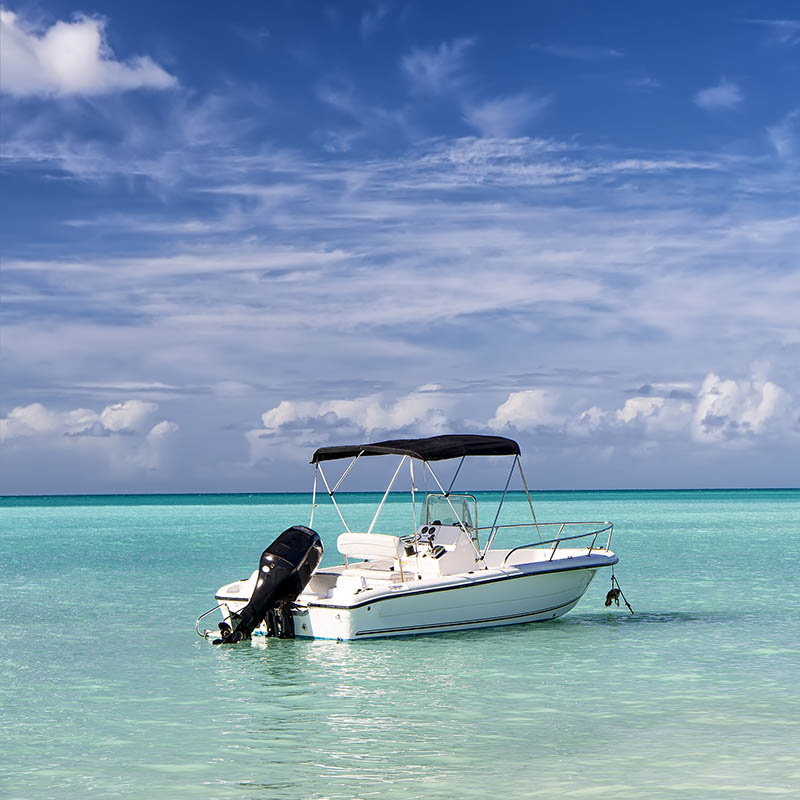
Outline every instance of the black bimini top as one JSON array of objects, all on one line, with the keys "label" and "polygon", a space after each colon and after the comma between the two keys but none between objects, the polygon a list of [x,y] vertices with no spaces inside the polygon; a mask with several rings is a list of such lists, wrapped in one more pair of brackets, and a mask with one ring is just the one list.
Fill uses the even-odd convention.
[{"label": "black bimini top", "polygon": [[360,455],[380,455],[391,454],[406,455],[425,461],[433,461],[470,456],[520,455],[520,449],[516,441],[504,437],[481,435],[443,435],[427,438],[390,440],[374,443],[326,447],[318,448],[312,458],[311,464],[323,461],[354,457]]}]

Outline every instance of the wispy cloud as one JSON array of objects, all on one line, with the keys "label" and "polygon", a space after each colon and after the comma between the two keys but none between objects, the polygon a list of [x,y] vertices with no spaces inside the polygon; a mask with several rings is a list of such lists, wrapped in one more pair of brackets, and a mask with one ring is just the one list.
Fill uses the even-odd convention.
[{"label": "wispy cloud", "polygon": [[264,27],[252,28],[241,25],[233,25],[231,30],[244,41],[256,47],[262,47],[271,39],[272,35],[269,29]]},{"label": "wispy cloud", "polygon": [[800,44],[800,20],[780,19],[750,19],[746,22],[764,27],[769,33],[772,41],[780,45],[791,47]]},{"label": "wispy cloud", "polygon": [[705,110],[710,111],[731,110],[737,108],[742,102],[744,98],[740,88],[735,84],[723,78],[719,84],[698,91],[692,98],[694,103]]},{"label": "wispy cloud", "polygon": [[3,77],[0,90],[16,96],[41,95],[95,95],[141,88],[162,89],[177,86],[177,79],[158,65],[149,56],[137,56],[127,63],[116,60],[105,36],[106,20],[94,17],[78,16],[71,22],[58,21],[45,30],[38,31],[18,15],[8,10],[0,10],[0,71]]},{"label": "wispy cloud", "polygon": [[362,38],[367,39],[379,30],[390,10],[390,6],[388,2],[382,2],[379,0],[371,8],[365,9],[362,13],[360,23],[360,30]]},{"label": "wispy cloud", "polygon": [[628,85],[643,92],[649,92],[661,88],[662,82],[651,76],[645,75],[629,79],[627,82]]},{"label": "wispy cloud", "polygon": [[[641,486],[643,463],[660,486],[670,458],[679,480],[695,483],[719,464],[729,478],[732,458],[707,455],[749,445],[751,475],[779,462],[796,466],[800,284],[800,225],[795,204],[800,133],[795,101],[780,84],[787,51],[746,63],[747,84],[713,78],[684,95],[685,119],[664,128],[664,113],[686,76],[708,69],[701,43],[722,17],[707,14],[680,67],[671,71],[672,29],[650,38],[663,92],[627,57],[648,30],[636,14],[607,46],[573,48],[568,42],[595,42],[601,15],[587,11],[566,41],[530,50],[531,26],[482,37],[482,16],[470,5],[436,21],[398,4],[339,4],[315,25],[297,4],[278,4],[229,18],[214,53],[196,47],[219,20],[204,6],[192,27],[159,29],[156,20],[140,15],[120,34],[117,20],[75,17],[57,24],[80,41],[88,66],[81,83],[59,54],[50,73],[28,52],[30,81],[2,94],[3,168],[15,202],[6,206],[3,270],[3,404],[8,492],[24,461],[31,487],[49,488],[40,474],[57,462],[59,475],[104,478],[113,462],[137,476],[165,467],[180,441],[182,468],[170,473],[175,482],[204,468],[212,488],[297,488],[297,473],[262,466],[282,440],[311,445],[343,438],[445,430],[501,430],[517,436],[555,485],[593,485],[588,466],[613,463],[613,481]],[[3,28],[29,47],[43,47],[55,25],[33,26],[27,10]],[[765,97],[730,127],[699,113],[745,108],[751,88]],[[273,33],[257,59],[233,24]],[[792,25],[761,22],[744,31],[793,42]],[[133,401],[162,406],[135,420]],[[163,81],[170,91],[122,91]],[[749,375],[748,365],[769,358],[764,375]],[[537,4],[522,5],[531,23],[541,16]],[[696,145],[731,137],[714,152]],[[659,446],[659,459],[635,456]],[[569,104],[591,90],[592,103]],[[725,63],[736,63],[733,39]],[[761,119],[761,108],[783,109]]]},{"label": "wispy cloud", "polygon": [[401,64],[404,71],[417,91],[436,95],[443,94],[462,88],[465,81],[464,68],[465,54],[475,43],[475,38],[460,38],[449,42],[442,42],[437,49],[424,49],[416,48],[402,58]]},{"label": "wispy cloud", "polygon": [[325,80],[317,86],[317,96],[324,103],[348,119],[345,127],[328,129],[325,133],[323,148],[330,153],[347,153],[359,142],[363,140],[381,141],[399,136],[403,140],[409,138],[411,127],[407,108],[387,108],[380,104],[367,102],[360,96],[351,82],[342,78]]},{"label": "wispy cloud", "polygon": [[164,187],[172,186],[194,175],[208,177],[224,172],[230,178],[248,173],[255,162],[262,168],[270,162],[275,167],[282,156],[279,150],[249,147],[246,154],[236,148],[252,134],[253,109],[263,107],[264,99],[249,93],[243,103],[241,93],[230,91],[225,96],[212,94],[199,99],[186,92],[178,90],[143,107],[126,97],[105,97],[102,103],[71,104],[65,108],[46,102],[16,103],[12,100],[3,109],[5,143],[0,158],[8,165],[49,167],[82,180],[105,181],[118,175],[131,179],[142,177]]},{"label": "wispy cloud", "polygon": [[539,116],[550,103],[550,97],[534,97],[524,92],[513,96],[494,98],[472,105],[467,106],[464,116],[469,125],[480,132],[485,137],[502,139],[517,136],[525,132],[533,120]]},{"label": "wispy cloud", "polygon": [[767,134],[770,142],[778,156],[785,160],[793,159],[800,151],[800,109],[795,109],[787,114],[780,122],[767,128]]},{"label": "wispy cloud", "polygon": [[625,54],[616,49],[604,46],[588,45],[580,45],[561,43],[534,43],[531,47],[546,54],[564,58],[580,60],[597,60],[611,58],[621,58]]}]

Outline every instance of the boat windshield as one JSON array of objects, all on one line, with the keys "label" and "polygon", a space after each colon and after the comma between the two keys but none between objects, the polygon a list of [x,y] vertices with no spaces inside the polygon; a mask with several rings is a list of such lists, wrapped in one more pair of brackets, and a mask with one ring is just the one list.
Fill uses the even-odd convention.
[{"label": "boat windshield", "polygon": [[447,496],[443,494],[430,494],[426,497],[424,521],[428,524],[437,521],[443,525],[463,524],[468,532],[472,532],[475,528],[477,516],[477,501],[473,495],[463,494],[451,494]]}]

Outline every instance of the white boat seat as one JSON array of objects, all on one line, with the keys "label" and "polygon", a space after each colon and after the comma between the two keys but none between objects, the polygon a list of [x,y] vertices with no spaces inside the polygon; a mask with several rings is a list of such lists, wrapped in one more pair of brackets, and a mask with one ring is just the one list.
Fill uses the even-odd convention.
[{"label": "white boat seat", "polygon": [[383,534],[346,532],[339,535],[337,542],[337,548],[343,556],[370,560],[375,559],[399,559],[405,555],[405,548],[399,537]]}]

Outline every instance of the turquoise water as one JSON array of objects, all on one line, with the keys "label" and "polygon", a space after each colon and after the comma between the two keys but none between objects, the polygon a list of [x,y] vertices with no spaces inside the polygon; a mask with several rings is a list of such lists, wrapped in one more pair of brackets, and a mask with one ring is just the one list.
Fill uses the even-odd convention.
[{"label": "turquoise water", "polygon": [[[295,800],[334,798],[474,798],[496,797],[735,798],[800,795],[800,591],[797,573],[800,531],[800,491],[776,491],[554,492],[537,494],[539,519],[614,520],[619,582],[637,614],[603,606],[609,575],[601,573],[576,609],[556,622],[415,638],[351,643],[269,640],[259,646],[214,647],[194,635],[194,618],[211,606],[218,586],[251,573],[263,548],[287,525],[308,522],[308,495],[0,498],[2,565],[0,796],[7,798],[261,798]],[[315,522],[331,564],[341,525],[329,507],[321,507]],[[353,518],[367,521],[377,495],[347,495],[343,501]],[[405,505],[391,500],[380,528],[411,524]],[[479,495],[481,525],[491,521],[487,495]],[[512,513],[526,510],[519,495],[512,497]]]}]

